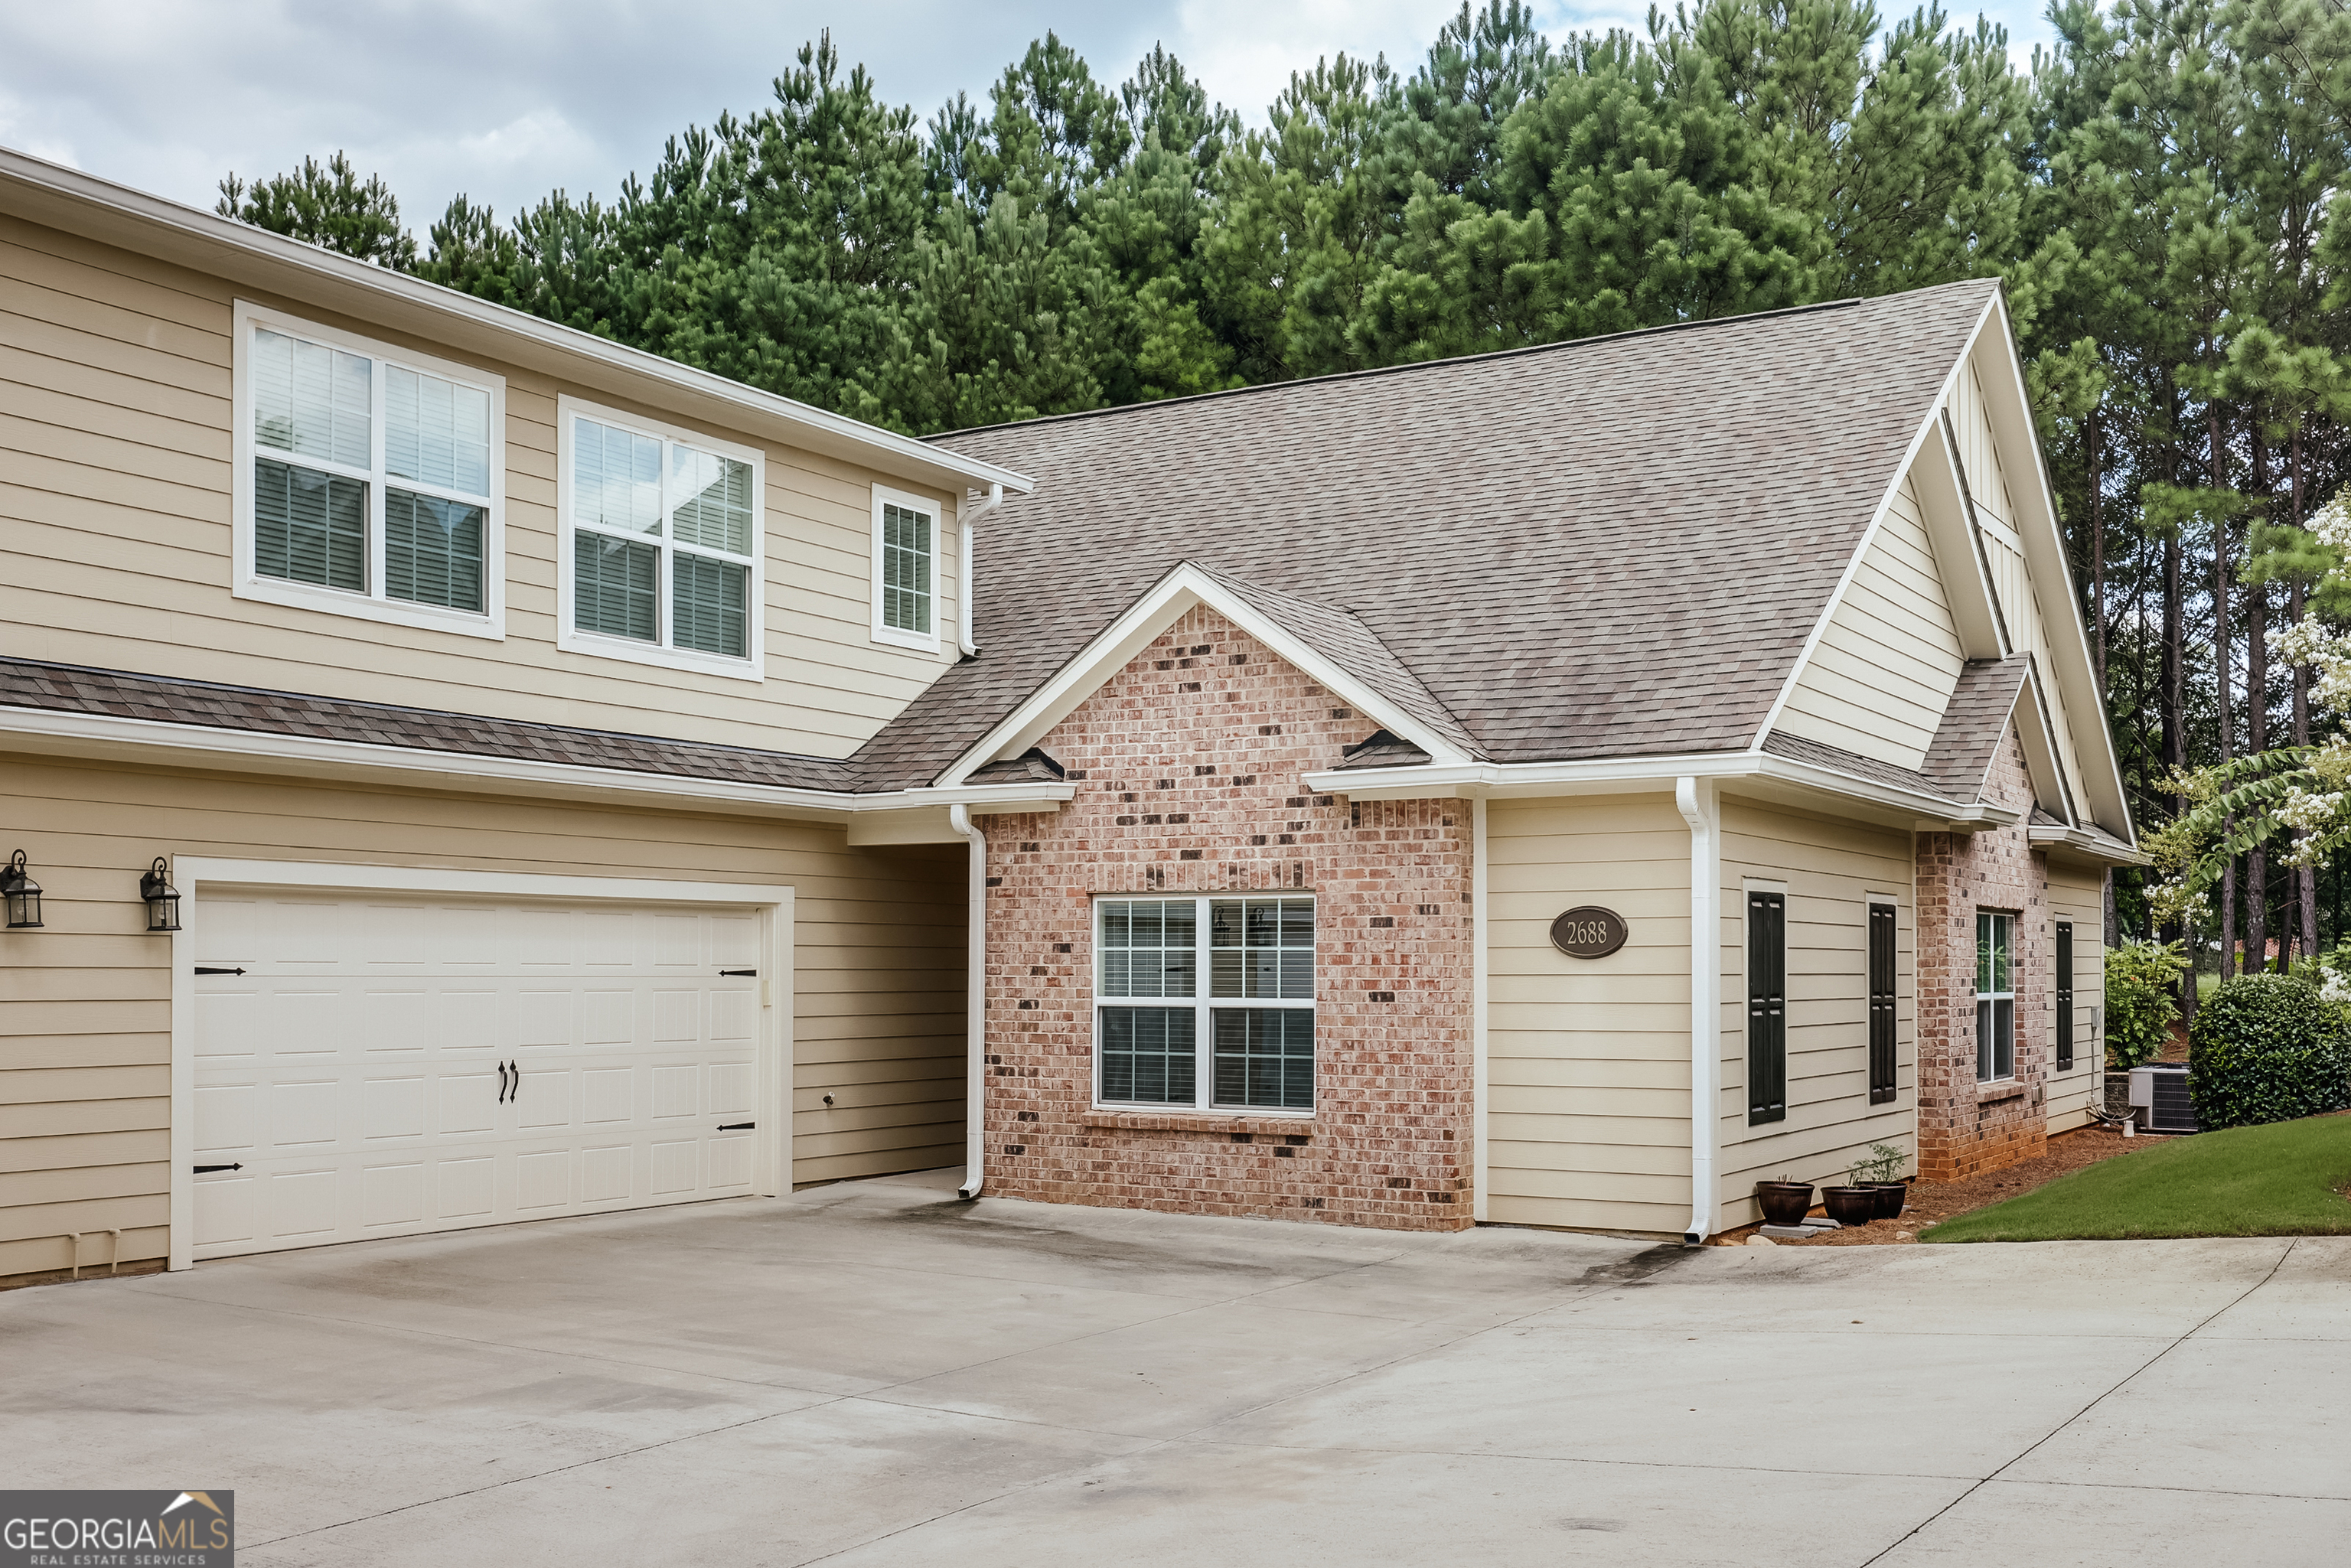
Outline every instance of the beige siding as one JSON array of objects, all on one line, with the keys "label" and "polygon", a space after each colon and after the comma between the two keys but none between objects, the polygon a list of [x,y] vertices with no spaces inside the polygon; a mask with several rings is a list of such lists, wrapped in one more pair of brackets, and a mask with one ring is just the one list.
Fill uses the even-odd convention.
[{"label": "beige siding", "polygon": [[[2052,920],[2071,920],[2074,932],[2075,1069],[2062,1076],[2052,1071],[2046,1109],[2049,1134],[2054,1134],[2087,1124],[2091,1107],[2103,1103],[2104,1074],[2103,1023],[2104,883],[2098,872],[2053,862],[2048,869]],[[2055,952],[2053,923],[2046,951]]]},{"label": "beige siding", "polygon": [[[1491,802],[1488,815],[1489,959],[1488,1218],[1499,1222],[1679,1233],[1688,1218],[1688,832],[1668,795],[1646,795]],[[1628,945],[1606,959],[1580,960],[1562,956],[1548,940],[1549,923],[1565,909],[1586,903],[1612,907],[1629,922]]]},{"label": "beige siding", "polygon": [[8,849],[23,848],[47,892],[45,930],[10,933],[0,947],[0,1277],[63,1266],[66,1231],[123,1226],[126,1260],[166,1253],[171,1009],[168,942],[142,935],[136,874],[158,854],[791,884],[794,888],[794,1179],[799,1183],[961,1163],[963,1155],[962,847],[852,850],[837,829],[726,816],[710,817],[157,771],[5,757]]},{"label": "beige siding", "polygon": [[[852,752],[954,660],[952,632],[938,655],[879,645],[871,639],[871,487],[891,476],[783,445],[766,444],[766,682],[755,684],[557,651],[556,407],[565,392],[611,405],[614,397],[422,341],[12,218],[0,220],[0,581],[7,654],[371,700],[836,756]],[[506,376],[507,637],[501,643],[231,597],[231,315],[238,293],[297,316]],[[940,541],[943,626],[960,613],[953,528]],[[706,434],[747,446],[763,444],[740,432],[712,428]]]},{"label": "beige siding", "polygon": [[1921,768],[1963,664],[1961,647],[1915,492],[1905,478],[1781,713],[1776,727],[1907,768]]},{"label": "beige siding", "polygon": [[[1758,1219],[1751,1191],[1759,1179],[1834,1182],[1876,1143],[1891,1143],[1915,1154],[1915,920],[1912,843],[1908,833],[1726,800],[1723,809],[1723,1101],[1719,1133],[1722,1221],[1726,1228]],[[1783,882],[1787,894],[1787,1114],[1784,1121],[1750,1127],[1747,1113],[1746,974],[1744,881]],[[1871,894],[1892,895],[1897,901],[1897,1098],[1873,1107],[1867,1096],[1866,906]]]}]

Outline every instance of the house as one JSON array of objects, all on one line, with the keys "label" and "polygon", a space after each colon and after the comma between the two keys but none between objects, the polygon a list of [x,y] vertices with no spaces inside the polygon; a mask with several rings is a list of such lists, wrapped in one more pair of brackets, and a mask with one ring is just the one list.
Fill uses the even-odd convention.
[{"label": "house", "polygon": [[960,1163],[968,1192],[1411,1228],[1509,1223],[1703,1236],[1751,1218],[1756,1179],[1830,1177],[1874,1143],[1900,1144],[1929,1176],[1996,1167],[2085,1119],[2100,1086],[2099,968],[2106,869],[2138,860],[2003,301],[1988,282],[911,440],[20,155],[0,152],[0,507],[12,567],[0,589],[0,824],[27,886],[0,937],[0,1280],[713,1198]]}]

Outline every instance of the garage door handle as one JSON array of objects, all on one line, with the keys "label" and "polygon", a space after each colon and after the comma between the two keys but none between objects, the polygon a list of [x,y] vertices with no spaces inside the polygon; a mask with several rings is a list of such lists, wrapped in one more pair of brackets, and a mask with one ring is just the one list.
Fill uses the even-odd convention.
[{"label": "garage door handle", "polygon": [[[508,1075],[511,1068],[507,1062],[502,1061],[497,1065],[500,1082],[499,1098],[500,1104],[506,1103],[509,1097],[509,1088],[518,1089],[518,1082],[510,1084]],[[518,1081],[518,1073],[515,1076]]]},{"label": "garage door handle", "polygon": [[225,1171],[237,1171],[243,1168],[241,1164],[229,1164],[224,1165],[199,1165],[193,1167],[194,1174],[208,1174]]},{"label": "garage door handle", "polygon": [[198,976],[243,976],[246,971],[242,967],[217,967],[198,966],[194,967],[193,973]]},{"label": "garage door handle", "polygon": [[758,972],[756,968],[722,968],[718,972],[722,977],[755,977]]},{"label": "garage door handle", "polygon": [[747,1122],[739,1124],[719,1124],[716,1130],[723,1131],[744,1130],[756,1130],[756,1122]]}]

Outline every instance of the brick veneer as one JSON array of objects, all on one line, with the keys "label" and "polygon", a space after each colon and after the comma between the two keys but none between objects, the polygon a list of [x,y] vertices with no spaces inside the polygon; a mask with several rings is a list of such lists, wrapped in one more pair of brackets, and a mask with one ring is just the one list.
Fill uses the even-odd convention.
[{"label": "brick veneer", "polygon": [[[2045,1090],[2051,1047],[2050,984],[2053,961],[2046,856],[2031,849],[2022,820],[2014,826],[1975,833],[1924,832],[1917,835],[1917,1174],[1929,1180],[1952,1180],[2020,1162],[2046,1152]],[[2016,912],[2015,1078],[1980,1086],[1976,1081],[1976,918],[1979,909]],[[1994,762],[1986,798],[2029,815],[2035,800],[2020,742],[2012,730]]]},{"label": "brick veneer", "polygon": [[[1304,794],[1301,775],[1329,767],[1377,727],[1204,606],[1188,612],[1040,741],[1079,789],[1060,813],[977,818],[987,837],[987,1179],[990,1192],[1043,1200],[1228,1215],[1259,1215],[1397,1228],[1453,1229],[1471,1224],[1470,838],[1467,804],[1443,800],[1359,804]],[[1317,898],[1316,1103],[1311,1118],[1092,1107],[1092,897],[1102,894],[1204,893],[1308,891]]]}]

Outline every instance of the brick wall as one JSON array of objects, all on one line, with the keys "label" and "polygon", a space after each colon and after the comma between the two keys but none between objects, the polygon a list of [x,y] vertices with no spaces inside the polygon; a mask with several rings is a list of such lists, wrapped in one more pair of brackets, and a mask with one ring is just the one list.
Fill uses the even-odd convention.
[{"label": "brick wall", "polygon": [[[1924,832],[1917,835],[1917,1060],[1918,1175],[1929,1180],[1954,1180],[2037,1156],[2046,1145],[2046,1085],[2052,1050],[2051,980],[2054,960],[2045,855],[2031,850],[2022,820],[2012,827],[1974,833]],[[1976,1081],[1976,917],[1980,909],[2017,913],[2015,1079],[1980,1085]],[[2020,743],[2012,730],[1994,766],[1986,798],[2029,815],[2034,796]]]},{"label": "brick wall", "polygon": [[[1330,767],[1376,727],[1214,612],[1196,607],[1040,741],[1077,786],[1078,797],[1057,814],[976,818],[987,835],[987,1176],[990,1192],[1041,1200],[1423,1229],[1463,1228],[1471,1223],[1470,809],[1462,801],[1348,802],[1303,794],[1301,775]],[[1316,1106],[1311,1118],[1092,1108],[1092,902],[1095,895],[1269,892],[1309,892],[1317,898]]]}]

